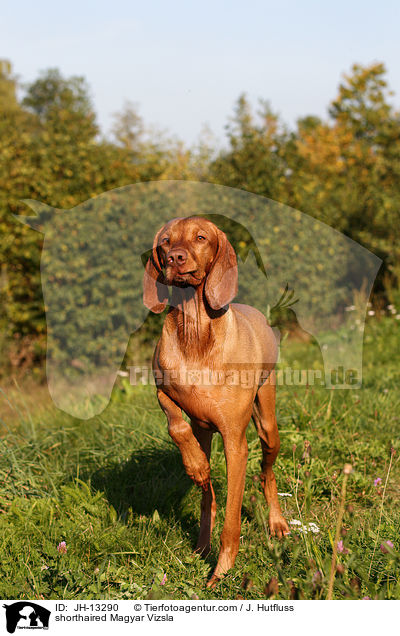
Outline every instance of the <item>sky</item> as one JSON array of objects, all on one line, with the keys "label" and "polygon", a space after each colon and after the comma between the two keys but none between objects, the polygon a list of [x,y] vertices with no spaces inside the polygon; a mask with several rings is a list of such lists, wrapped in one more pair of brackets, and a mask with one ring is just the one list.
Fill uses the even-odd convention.
[{"label": "sky", "polygon": [[125,101],[133,102],[146,123],[177,136],[188,144],[195,144],[204,125],[209,127],[220,144],[224,142],[224,130],[239,95],[245,92],[256,109],[259,98],[266,99],[287,125],[294,126],[297,118],[312,114],[326,117],[329,103],[335,97],[343,72],[349,72],[353,63],[368,64],[375,61],[384,62],[390,87],[395,91],[394,104],[400,106],[400,39],[398,33],[400,21],[400,3],[396,0],[366,1],[266,0],[205,0],[201,2],[185,1],[72,0],[61,3],[48,0],[16,0],[2,4],[2,17],[0,25],[0,58],[10,59],[21,83],[32,82],[44,69],[58,67],[64,76],[78,75],[86,78],[101,128],[105,135],[110,132],[114,113],[122,111]]}]

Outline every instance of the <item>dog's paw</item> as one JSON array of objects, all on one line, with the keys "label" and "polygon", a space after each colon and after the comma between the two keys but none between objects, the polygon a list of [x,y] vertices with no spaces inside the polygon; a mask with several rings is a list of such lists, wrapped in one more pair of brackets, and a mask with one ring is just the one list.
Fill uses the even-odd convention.
[{"label": "dog's paw", "polygon": [[208,490],[209,485],[210,481],[210,467],[207,461],[202,464],[200,464],[195,467],[191,463],[189,466],[185,466],[186,471],[188,475],[195,483],[199,487],[203,488],[204,490]]},{"label": "dog's paw", "polygon": [[281,513],[271,512],[269,516],[269,528],[271,536],[277,536],[279,539],[291,533],[288,525],[285,519]]},{"label": "dog's paw", "polygon": [[207,583],[207,588],[211,589],[215,589],[220,582],[222,578],[222,577],[213,574],[210,579]]}]

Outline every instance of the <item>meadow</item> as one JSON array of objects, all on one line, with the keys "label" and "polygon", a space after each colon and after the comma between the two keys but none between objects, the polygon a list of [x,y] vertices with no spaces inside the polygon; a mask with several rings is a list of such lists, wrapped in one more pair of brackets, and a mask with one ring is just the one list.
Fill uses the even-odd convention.
[{"label": "meadow", "polygon": [[[259,484],[261,448],[253,425],[248,428],[249,455],[243,507],[241,545],[235,567],[213,591],[205,586],[216,562],[225,509],[226,475],[222,439],[214,435],[211,465],[218,506],[212,552],[205,560],[193,552],[197,536],[201,493],[185,474],[179,452],[168,436],[166,422],[151,385],[131,387],[126,380],[115,387],[111,401],[102,414],[87,421],[76,420],[52,406],[43,387],[32,386],[29,392],[10,386],[1,390],[0,527],[0,597],[18,599],[261,599],[326,599],[334,545],[337,551],[333,599],[400,599],[399,435],[400,415],[399,321],[392,315],[368,320],[364,339],[363,388],[344,391],[313,387],[278,386],[277,413],[282,446],[275,468],[283,512],[291,525],[292,534],[282,541],[268,537],[267,510]],[[305,369],[313,356],[313,345],[296,342],[284,343],[284,361]],[[334,536],[341,502],[345,463],[353,466],[347,482],[339,543]]]}]

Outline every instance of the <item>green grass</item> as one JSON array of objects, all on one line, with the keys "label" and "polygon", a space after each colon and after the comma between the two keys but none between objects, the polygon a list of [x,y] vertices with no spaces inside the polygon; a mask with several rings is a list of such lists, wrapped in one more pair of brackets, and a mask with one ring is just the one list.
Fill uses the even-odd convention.
[{"label": "green grass", "polygon": [[[340,553],[333,598],[400,598],[399,473],[400,375],[398,355],[400,348],[399,322],[390,318],[369,322],[365,339],[363,389],[348,391],[328,391],[322,388],[278,387],[278,417],[282,446],[276,465],[278,490],[293,495],[280,499],[287,519],[317,524],[319,533],[300,533],[297,525],[285,541],[270,540],[266,531],[267,513],[258,478],[261,454],[259,441],[251,424],[248,430],[249,455],[242,515],[242,539],[235,567],[213,592],[205,586],[217,558],[226,497],[226,472],[221,438],[213,436],[212,473],[218,505],[212,552],[206,560],[193,554],[198,528],[200,493],[183,471],[180,453],[168,437],[165,418],[158,406],[153,387],[137,387],[125,392],[115,389],[112,401],[103,414],[88,421],[78,421],[52,408],[39,411],[22,408],[2,424],[0,478],[2,485],[0,497],[0,598],[102,598],[107,599],[154,598],[188,599],[193,598],[326,598],[344,464],[351,463],[354,469],[348,482],[342,537],[346,553]],[[288,343],[284,358],[294,365],[313,357],[308,346]],[[395,546],[385,554],[379,547],[387,539]],[[68,553],[60,555],[56,545],[65,540]],[[306,440],[311,446],[311,455],[303,454]],[[383,501],[383,493],[391,457],[392,463]],[[383,481],[374,487],[376,476]]]}]

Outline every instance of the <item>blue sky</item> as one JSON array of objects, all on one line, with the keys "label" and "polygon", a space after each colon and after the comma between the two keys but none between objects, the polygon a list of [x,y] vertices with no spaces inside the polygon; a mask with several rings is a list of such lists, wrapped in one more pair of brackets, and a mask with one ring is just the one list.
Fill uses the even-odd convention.
[{"label": "blue sky", "polygon": [[62,2],[16,0],[3,5],[0,32],[0,57],[11,59],[16,73],[24,83],[35,79],[40,70],[57,66],[64,75],[84,75],[88,83],[99,122],[104,133],[110,129],[113,113],[121,110],[126,99],[136,103],[145,122],[170,131],[189,143],[196,142],[203,124],[207,124],[221,143],[224,139],[224,127],[240,92],[246,92],[255,105],[259,97],[267,100],[287,124],[293,125],[297,118],[309,114],[325,115],[327,106],[335,96],[342,73],[348,71],[354,62],[364,64],[383,60],[388,70],[388,80],[395,93],[394,103],[400,104],[400,43],[399,34],[400,3],[395,1],[326,1],[262,0],[184,2],[177,0],[162,1],[88,0]]}]

